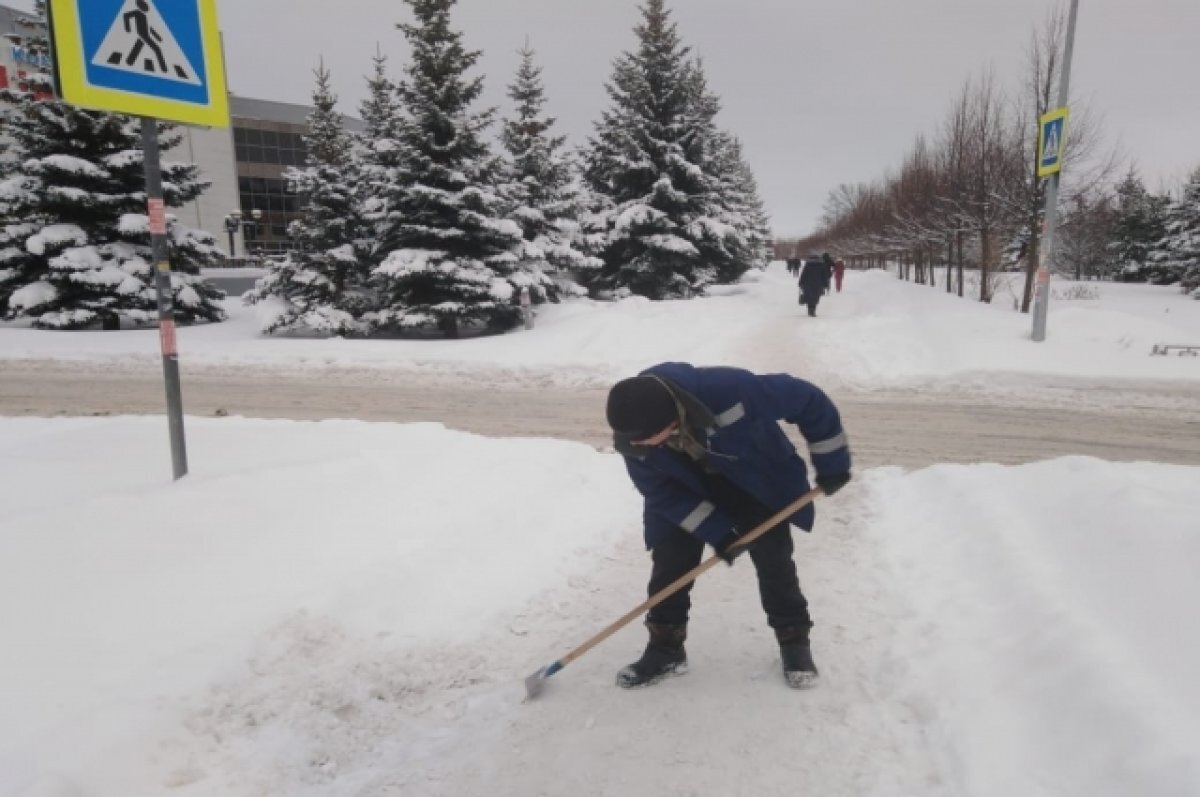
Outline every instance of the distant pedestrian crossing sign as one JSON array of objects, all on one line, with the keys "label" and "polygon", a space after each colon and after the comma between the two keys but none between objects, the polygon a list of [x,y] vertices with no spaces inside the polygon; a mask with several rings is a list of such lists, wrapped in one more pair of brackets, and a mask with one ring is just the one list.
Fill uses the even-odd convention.
[{"label": "distant pedestrian crossing sign", "polygon": [[1064,107],[1051,112],[1041,117],[1039,129],[1038,158],[1038,176],[1043,177],[1061,172],[1066,142],[1066,123],[1069,113],[1068,109]]},{"label": "distant pedestrian crossing sign", "polygon": [[215,0],[49,0],[56,74],[62,99],[82,107],[163,119],[188,124],[218,127],[228,126],[228,104]]}]

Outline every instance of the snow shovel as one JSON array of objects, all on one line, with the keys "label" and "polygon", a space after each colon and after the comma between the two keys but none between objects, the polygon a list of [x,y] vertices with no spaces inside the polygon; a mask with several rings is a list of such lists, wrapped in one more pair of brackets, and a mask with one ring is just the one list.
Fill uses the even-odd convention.
[{"label": "snow shovel", "polygon": [[[561,658],[538,670],[526,678],[527,701],[536,698],[544,689],[546,680],[605,640],[630,622],[667,598],[722,560],[718,554],[713,555],[633,609],[600,632]],[[825,493],[819,488],[815,488],[782,509],[740,538],[731,548],[742,547],[752,542],[782,521]]]}]

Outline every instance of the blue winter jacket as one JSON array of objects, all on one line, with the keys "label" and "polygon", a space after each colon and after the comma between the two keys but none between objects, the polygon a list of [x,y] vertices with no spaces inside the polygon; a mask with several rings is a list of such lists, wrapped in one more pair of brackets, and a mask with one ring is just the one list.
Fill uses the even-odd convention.
[{"label": "blue winter jacket", "polygon": [[[709,449],[705,460],[710,467],[775,512],[810,490],[805,463],[779,425],[779,421],[794,422],[807,442],[816,472],[829,475],[850,473],[851,457],[838,411],[827,395],[813,384],[785,374],[758,375],[742,369],[723,367],[697,367],[684,363],[662,363],[641,373],[663,378],[686,408],[692,400],[704,406],[686,414],[694,430],[696,418],[703,419],[697,438]],[[713,545],[721,541],[734,529],[733,520],[714,505],[696,464],[670,448],[630,446],[622,450],[633,483],[644,497],[644,531],[647,548],[652,548],[676,526]],[[811,503],[790,518],[790,522],[810,532],[816,515]]]}]

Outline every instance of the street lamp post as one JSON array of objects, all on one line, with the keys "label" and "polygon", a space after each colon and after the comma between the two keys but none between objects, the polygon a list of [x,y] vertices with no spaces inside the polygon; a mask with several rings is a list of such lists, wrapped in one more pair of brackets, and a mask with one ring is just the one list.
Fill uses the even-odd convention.
[{"label": "street lamp post", "polygon": [[[262,210],[256,208],[251,211],[252,220],[246,220],[242,222],[243,228],[243,239],[245,243],[247,230],[253,231],[253,239],[257,241],[257,235],[258,227],[262,218],[263,214]],[[244,245],[245,246],[247,258],[250,254],[248,245]]]},{"label": "street lamp post", "polygon": [[229,254],[230,258],[236,257],[235,242],[235,235],[240,226],[241,212],[236,210],[226,216],[224,220],[224,225],[229,237]]},{"label": "street lamp post", "polygon": [[[235,235],[239,228],[243,230],[243,235],[245,239],[245,230],[250,229],[256,230],[263,214],[259,208],[251,211],[252,220],[244,220],[242,210],[233,210],[224,218],[224,226],[229,236],[229,253],[231,258],[236,257],[235,242]],[[244,245],[244,254],[249,255],[249,249]]]}]

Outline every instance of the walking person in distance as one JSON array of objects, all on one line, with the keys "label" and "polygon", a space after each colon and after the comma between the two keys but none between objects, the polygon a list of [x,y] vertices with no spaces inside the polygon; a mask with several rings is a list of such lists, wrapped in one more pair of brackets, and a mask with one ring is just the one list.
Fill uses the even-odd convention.
[{"label": "walking person in distance", "polygon": [[808,258],[804,262],[799,278],[800,296],[800,303],[807,306],[808,316],[814,316],[821,297],[828,289],[830,283],[831,269],[824,259]]}]

